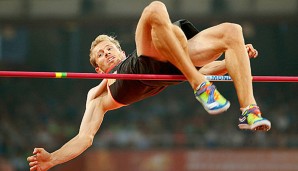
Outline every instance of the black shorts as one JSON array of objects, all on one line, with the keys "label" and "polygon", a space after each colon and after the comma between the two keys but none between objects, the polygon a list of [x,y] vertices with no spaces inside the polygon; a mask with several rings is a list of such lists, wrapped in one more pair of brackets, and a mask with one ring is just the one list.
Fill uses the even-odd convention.
[{"label": "black shorts", "polygon": [[[109,86],[110,91],[115,101],[119,103],[127,105],[141,100],[150,96],[152,96],[158,93],[170,85],[180,84],[183,81],[173,81],[151,80],[125,80],[117,79],[113,84]],[[168,62],[162,62],[154,60],[150,57],[142,56],[138,57],[135,51],[134,53],[129,56],[121,63],[114,68],[111,72],[117,72],[117,74],[150,74],[173,75],[181,75],[181,72],[175,66]]]},{"label": "black shorts", "polygon": [[195,36],[195,35],[199,33],[199,31],[190,21],[183,19],[181,19],[177,21],[172,24],[179,26],[184,33],[187,39],[190,39]]}]

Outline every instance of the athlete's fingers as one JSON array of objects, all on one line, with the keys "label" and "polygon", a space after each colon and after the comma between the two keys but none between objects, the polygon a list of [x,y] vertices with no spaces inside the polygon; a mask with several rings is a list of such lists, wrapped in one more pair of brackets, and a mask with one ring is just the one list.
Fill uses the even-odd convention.
[{"label": "athlete's fingers", "polygon": [[251,44],[247,44],[246,47],[247,52],[249,57],[251,58],[253,54],[251,53],[253,53],[252,49],[252,45]]},{"label": "athlete's fingers", "polygon": [[252,44],[247,44],[246,47],[246,49],[250,58],[256,58],[258,55],[258,51],[255,49],[254,48]]},{"label": "athlete's fingers", "polygon": [[253,57],[256,58],[258,56],[258,52],[259,51],[255,50],[255,53]]},{"label": "athlete's fingers", "polygon": [[36,156],[29,156],[27,159],[28,162],[36,161]]},{"label": "athlete's fingers", "polygon": [[245,46],[247,51],[249,51],[249,48],[250,50],[249,44],[246,44]]},{"label": "athlete's fingers", "polygon": [[253,54],[251,53],[253,53],[250,49],[246,52],[248,52],[248,56],[251,58]]},{"label": "athlete's fingers", "polygon": [[43,148],[34,148],[33,154],[36,154],[42,152]]},{"label": "athlete's fingers", "polygon": [[39,163],[36,161],[32,161],[34,162],[30,162],[29,165],[31,167],[37,165]]},{"label": "athlete's fingers", "polygon": [[254,49],[250,49],[249,54],[250,58],[256,58],[258,54],[258,51]]},{"label": "athlete's fingers", "polygon": [[256,56],[256,52],[257,54],[256,50],[251,50],[247,53],[249,53],[249,57],[251,58],[255,58]]},{"label": "athlete's fingers", "polygon": [[32,167],[30,167],[30,171],[37,171],[37,165],[36,165]]}]

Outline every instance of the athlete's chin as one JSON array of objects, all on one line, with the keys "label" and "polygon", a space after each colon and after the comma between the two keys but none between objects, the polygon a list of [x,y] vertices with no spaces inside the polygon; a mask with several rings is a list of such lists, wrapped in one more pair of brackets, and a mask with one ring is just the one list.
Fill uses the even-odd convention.
[{"label": "athlete's chin", "polygon": [[118,65],[121,61],[119,60],[115,60],[111,62],[113,66],[114,65]]}]

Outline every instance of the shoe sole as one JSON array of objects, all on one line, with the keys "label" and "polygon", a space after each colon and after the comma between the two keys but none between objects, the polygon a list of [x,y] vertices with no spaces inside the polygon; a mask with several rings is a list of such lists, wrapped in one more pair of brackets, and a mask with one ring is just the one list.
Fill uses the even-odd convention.
[{"label": "shoe sole", "polygon": [[228,110],[230,106],[230,102],[228,100],[226,104],[224,107],[223,107],[219,109],[215,110],[209,110],[209,109],[204,107],[205,110],[211,115],[216,115],[224,112]]},{"label": "shoe sole", "polygon": [[199,97],[195,96],[196,98],[202,105],[207,112],[212,115],[216,115],[224,112],[227,111],[230,106],[230,102],[228,100],[225,106],[219,109],[213,110],[208,109],[208,108],[203,105],[204,103]]},{"label": "shoe sole", "polygon": [[271,128],[271,122],[267,120],[263,120],[263,121],[256,122],[256,123],[251,125],[247,124],[240,124],[238,125],[239,129],[246,130],[261,131],[269,131]]}]

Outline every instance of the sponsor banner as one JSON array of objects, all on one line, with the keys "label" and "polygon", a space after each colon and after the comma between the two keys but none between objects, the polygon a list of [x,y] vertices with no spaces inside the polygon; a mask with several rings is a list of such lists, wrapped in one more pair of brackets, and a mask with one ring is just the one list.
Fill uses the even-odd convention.
[{"label": "sponsor banner", "polygon": [[[229,150],[224,149],[220,150],[159,150],[137,151],[102,150],[90,151],[83,155],[80,160],[66,166],[70,167],[76,167],[68,170],[74,170],[79,167],[79,170],[90,171],[94,171],[96,170],[103,171],[180,171],[256,171],[260,170],[265,171],[298,171],[298,149],[284,150],[274,150],[270,149],[266,150],[254,150],[250,149],[240,150]],[[79,162],[81,166],[77,166]],[[65,170],[68,169],[64,167]]]}]

